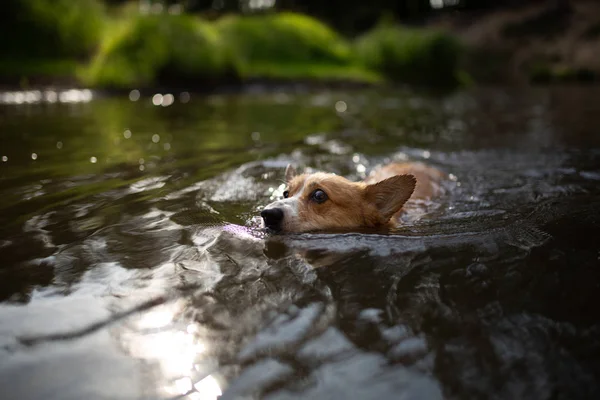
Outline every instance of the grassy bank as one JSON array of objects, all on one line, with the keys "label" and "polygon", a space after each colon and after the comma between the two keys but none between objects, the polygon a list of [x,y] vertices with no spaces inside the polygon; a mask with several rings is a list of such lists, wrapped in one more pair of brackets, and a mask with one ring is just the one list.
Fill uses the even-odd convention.
[{"label": "grassy bank", "polygon": [[194,83],[221,79],[231,74],[235,74],[233,63],[228,51],[215,27],[192,16],[184,15],[143,16],[137,15],[129,18],[114,21],[103,37],[98,50],[91,62],[80,70],[79,76],[83,82],[91,86],[110,87],[142,87],[160,84]]},{"label": "grassy bank", "polygon": [[382,24],[357,39],[355,44],[356,54],[362,65],[387,77],[392,80],[408,82],[421,86],[455,86],[460,80],[460,74],[458,69],[462,48],[458,40],[447,34],[440,31],[417,29],[388,24]]},{"label": "grassy bank", "polygon": [[[390,26],[381,26],[355,40],[345,38],[324,24],[306,15],[285,13],[245,16],[233,15],[210,21],[191,15],[141,15],[128,6],[125,11],[108,13],[93,0],[71,1],[59,0],[60,12],[49,6],[56,3],[47,0],[8,0],[20,9],[20,15],[30,15],[20,21],[22,30],[29,32],[23,46],[2,44],[1,52],[0,80],[21,83],[43,76],[51,78],[69,77],[82,85],[103,88],[126,88],[176,85],[187,86],[236,82],[254,79],[352,81],[370,83],[392,81],[429,86],[447,86],[456,84],[461,47],[456,40],[444,33]],[[52,37],[51,41],[42,45],[35,43],[35,38],[41,35]],[[41,14],[49,21],[42,30],[36,21]],[[57,21],[62,17],[69,21]]]},{"label": "grassy bank", "polygon": [[90,58],[102,36],[107,18],[103,5],[95,0],[53,0],[3,0],[0,19],[0,79],[7,82],[26,82],[28,78],[44,77],[56,80],[74,80],[78,65]]}]

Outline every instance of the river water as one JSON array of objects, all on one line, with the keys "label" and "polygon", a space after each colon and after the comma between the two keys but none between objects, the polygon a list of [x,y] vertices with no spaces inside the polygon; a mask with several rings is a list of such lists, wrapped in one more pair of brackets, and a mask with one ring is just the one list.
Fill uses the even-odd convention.
[{"label": "river water", "polygon": [[[600,234],[600,88],[479,89],[444,95],[385,89],[322,91],[290,86],[264,88],[257,86],[232,94],[155,93],[117,97],[83,91],[0,93],[0,399],[217,399],[257,398],[372,399],[580,399],[600,397],[600,310]],[[424,161],[449,173],[445,195],[424,207],[424,214],[391,232],[268,234],[258,229],[260,208],[282,194],[283,169],[290,162],[305,170],[325,170],[359,180],[376,165],[395,160]]]}]

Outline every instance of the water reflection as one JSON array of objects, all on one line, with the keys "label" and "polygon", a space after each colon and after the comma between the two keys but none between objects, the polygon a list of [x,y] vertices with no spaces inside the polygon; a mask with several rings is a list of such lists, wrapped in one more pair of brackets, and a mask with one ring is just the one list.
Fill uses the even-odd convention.
[{"label": "water reflection", "polygon": [[134,102],[139,100],[140,96],[140,91],[138,90],[132,90],[131,92],[130,90],[129,97],[130,101]]},{"label": "water reflection", "polygon": [[190,400],[209,400],[216,399],[223,394],[218,382],[212,375],[208,375],[207,377],[197,382],[193,385],[196,392],[190,394]]},{"label": "water reflection", "polygon": [[186,326],[174,321],[185,309],[186,304],[182,300],[174,303],[158,307],[147,312],[132,322],[132,329],[121,335],[121,339],[128,352],[134,357],[156,363],[160,371],[161,381],[165,383],[159,389],[169,396],[188,395],[190,399],[207,400],[217,399],[222,393],[220,385],[217,380],[211,375],[204,376],[196,381],[203,357],[206,351],[206,345],[198,336],[199,326],[192,323]]},{"label": "water reflection", "polygon": [[36,90],[28,91],[0,92],[0,104],[10,104],[14,105],[44,103],[56,103],[57,101],[61,103],[85,103],[90,102],[93,98],[93,92],[88,89],[84,89],[80,90],[76,89],[72,89],[64,91],[52,91],[54,90],[42,91]]}]

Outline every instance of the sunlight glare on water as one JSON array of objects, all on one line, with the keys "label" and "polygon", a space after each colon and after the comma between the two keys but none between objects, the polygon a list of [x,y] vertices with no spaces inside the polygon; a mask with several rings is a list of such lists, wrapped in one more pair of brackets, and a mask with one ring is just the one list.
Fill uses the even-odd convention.
[{"label": "sunlight glare on water", "polygon": [[161,94],[155,94],[152,98],[152,103],[154,106],[158,106],[162,105],[163,99],[163,95]]},{"label": "sunlight glare on water", "polygon": [[193,379],[196,363],[206,350],[205,344],[197,339],[198,327],[193,323],[179,329],[174,321],[175,315],[182,311],[182,302],[176,303],[154,309],[142,315],[136,324],[135,331],[130,331],[123,335],[123,342],[130,353],[134,357],[158,363],[163,375],[169,383],[165,384],[164,391],[171,395],[180,395],[195,390],[196,398],[207,399],[215,399],[222,393],[217,380],[210,375],[194,383]]},{"label": "sunlight glare on water", "polygon": [[37,90],[6,92],[0,92],[0,104],[16,105],[27,104],[35,104],[44,102],[53,103],[57,102],[64,103],[86,103],[91,101],[94,96],[92,91],[88,89],[71,89],[64,91],[58,91],[58,92],[50,90],[44,92]]}]

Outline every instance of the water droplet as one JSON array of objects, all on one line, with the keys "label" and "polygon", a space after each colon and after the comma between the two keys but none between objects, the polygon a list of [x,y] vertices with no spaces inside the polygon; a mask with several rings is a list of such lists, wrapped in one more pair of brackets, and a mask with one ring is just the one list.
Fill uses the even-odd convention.
[{"label": "water droplet", "polygon": [[457,176],[451,173],[448,176],[448,178],[452,181],[456,182],[457,180]]},{"label": "water droplet", "polygon": [[342,113],[346,111],[347,110],[347,106],[346,102],[342,101],[337,101],[335,104],[335,108],[337,112]]},{"label": "water droplet", "polygon": [[45,98],[47,102],[51,103],[55,103],[58,99],[58,94],[54,91],[48,91],[46,92],[45,93]]},{"label": "water droplet", "polygon": [[20,92],[16,92],[14,96],[14,102],[17,104],[21,104],[25,102],[25,97],[24,93]]},{"label": "water droplet", "polygon": [[158,134],[154,134],[152,137],[152,142],[154,143],[158,143],[160,140],[160,136]]},{"label": "water droplet", "polygon": [[91,158],[90,156],[90,161],[91,163],[95,163],[97,162],[97,158],[93,156]]},{"label": "water droplet", "polygon": [[161,14],[163,11],[163,4],[159,3],[153,3],[150,7],[151,13],[156,14]]},{"label": "water droplet", "polygon": [[180,102],[184,104],[189,102],[191,97],[189,92],[182,92],[179,97]]},{"label": "water droplet", "polygon": [[354,163],[358,163],[360,160],[360,156],[358,154],[354,154],[356,155],[353,155],[352,159]]},{"label": "water droplet", "polygon": [[[398,152],[395,156],[394,158],[398,160],[407,161],[408,161],[409,158],[407,154],[403,152]],[[387,160],[386,163],[388,162]]]},{"label": "water droplet", "polygon": [[144,158],[140,158],[139,160],[139,164],[142,165],[146,162],[145,161]]},{"label": "water droplet", "polygon": [[161,94],[156,94],[152,97],[152,101],[153,105],[158,106],[162,105],[163,97],[163,95]]},{"label": "water droplet", "polygon": [[64,144],[60,141],[59,140],[56,144],[57,149],[62,149],[63,145]]},{"label": "water droplet", "polygon": [[26,92],[25,93],[25,102],[28,103],[35,103],[40,101],[41,97],[41,92],[37,91],[28,91]]},{"label": "water droplet", "polygon": [[255,141],[259,141],[260,139],[260,132],[252,132],[251,135],[252,140]]},{"label": "water droplet", "polygon": [[165,143],[163,147],[164,147],[164,150],[168,151],[172,148],[171,147],[170,143]]},{"label": "water droplet", "polygon": [[145,170],[145,166],[144,165],[140,165],[139,168],[140,171],[144,171]]},{"label": "water droplet", "polygon": [[169,14],[179,15],[180,14],[183,12],[183,5],[181,4],[174,4],[169,6],[167,11],[168,11]]},{"label": "water droplet", "polygon": [[162,101],[162,105],[163,107],[167,107],[173,104],[174,102],[174,96],[171,94],[166,94],[165,96],[164,94]]},{"label": "water droplet", "polygon": [[31,156],[32,159],[35,160],[39,157],[38,156],[36,153],[32,153]]},{"label": "water droplet", "polygon": [[92,100],[93,96],[93,95],[92,91],[88,89],[85,89],[81,91],[81,93],[80,98],[82,102],[88,102]]},{"label": "water droplet", "polygon": [[132,134],[130,130],[125,130],[123,134],[123,136],[127,139],[131,138]]},{"label": "water droplet", "polygon": [[130,101],[135,102],[139,100],[140,96],[140,91],[136,89],[135,89],[131,91],[130,90],[129,97]]},{"label": "water droplet", "polygon": [[430,158],[431,153],[429,151],[425,150],[424,152],[423,150],[423,157],[426,159]]},{"label": "water droplet", "polygon": [[3,162],[7,162],[8,161],[8,157],[6,156],[2,156],[2,160]]},{"label": "water droplet", "polygon": [[360,164],[356,167],[357,172],[362,174],[363,173],[366,171],[366,167],[364,165]]}]

